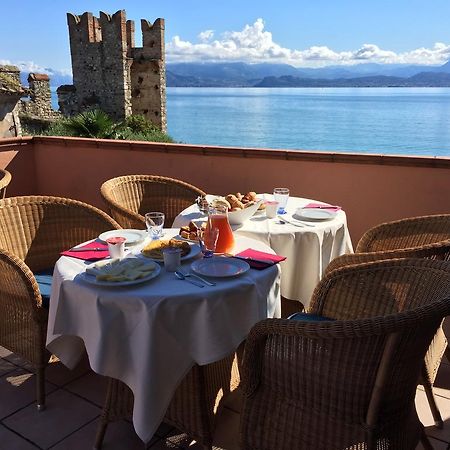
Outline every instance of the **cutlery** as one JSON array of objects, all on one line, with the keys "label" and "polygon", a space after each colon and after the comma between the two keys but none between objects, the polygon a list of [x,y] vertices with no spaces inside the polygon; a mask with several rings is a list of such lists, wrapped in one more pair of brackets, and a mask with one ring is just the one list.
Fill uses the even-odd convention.
[{"label": "cutlery", "polygon": [[340,209],[340,207],[339,206],[325,205],[316,205],[318,206],[309,207],[307,206],[302,208],[307,209],[331,209],[335,210],[336,209]]},{"label": "cutlery", "polygon": [[98,251],[108,251],[108,248],[106,247],[96,247],[86,248],[82,248],[76,247],[78,248],[74,248],[67,250],[70,252],[81,252]]},{"label": "cutlery", "polygon": [[177,271],[173,273],[175,274],[175,275],[178,279],[186,281],[191,283],[192,284],[197,286],[203,288],[205,285],[200,282],[186,278],[183,274]]},{"label": "cutlery", "polygon": [[232,255],[232,257],[246,261],[250,261],[260,263],[274,265],[276,264],[276,262],[272,260],[268,259],[260,259],[251,257],[247,257],[243,256]]},{"label": "cutlery", "polygon": [[295,226],[302,227],[314,227],[314,225],[298,221],[288,220],[278,215],[277,218],[283,223],[287,223]]},{"label": "cutlery", "polygon": [[194,277],[209,286],[214,286],[217,284],[214,282],[212,282],[203,278],[198,275],[192,273],[188,273],[184,272],[180,269],[177,271],[180,275],[181,274],[186,277]]}]

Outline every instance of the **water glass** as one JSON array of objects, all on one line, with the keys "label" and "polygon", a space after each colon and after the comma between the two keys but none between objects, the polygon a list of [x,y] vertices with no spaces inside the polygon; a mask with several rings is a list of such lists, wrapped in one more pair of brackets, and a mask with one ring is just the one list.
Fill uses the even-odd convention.
[{"label": "water glass", "polygon": [[275,188],[273,191],[274,200],[279,203],[278,204],[278,209],[277,213],[279,214],[283,214],[285,213],[285,209],[288,201],[290,192],[288,188]]},{"label": "water glass", "polygon": [[164,225],[165,217],[164,213],[160,212],[150,212],[145,214],[145,221],[148,233],[152,239],[160,239],[162,235],[162,230]]},{"label": "water glass", "polygon": [[179,248],[170,247],[163,249],[163,253],[164,265],[167,272],[174,272],[177,270],[181,263],[181,249]]},{"label": "water glass", "polygon": [[219,235],[219,229],[215,227],[208,227],[199,233],[198,238],[202,253],[204,258],[212,257],[215,251]]}]

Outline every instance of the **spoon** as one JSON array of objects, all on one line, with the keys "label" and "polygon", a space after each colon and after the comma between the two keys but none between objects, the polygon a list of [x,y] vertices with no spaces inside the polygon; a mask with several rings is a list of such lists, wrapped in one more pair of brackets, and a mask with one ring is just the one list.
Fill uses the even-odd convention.
[{"label": "spoon", "polygon": [[177,271],[174,271],[175,275],[178,279],[186,281],[191,283],[192,284],[202,288],[206,285],[194,280],[188,279],[181,273]]}]

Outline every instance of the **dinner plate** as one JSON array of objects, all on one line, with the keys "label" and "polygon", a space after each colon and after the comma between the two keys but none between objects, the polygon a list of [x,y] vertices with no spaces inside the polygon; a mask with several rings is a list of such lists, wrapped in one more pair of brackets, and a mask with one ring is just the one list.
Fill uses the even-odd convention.
[{"label": "dinner plate", "polygon": [[328,220],[332,219],[337,216],[337,211],[323,209],[315,208],[298,208],[293,216],[294,218],[311,220],[318,221]]},{"label": "dinner plate", "polygon": [[[85,272],[83,272],[76,276],[76,278],[93,285],[102,286],[112,287],[121,286],[128,286],[143,283],[150,280],[155,278],[159,275],[161,271],[161,267],[153,261],[149,260],[146,264],[152,264],[154,267],[153,271],[147,275],[141,278],[134,280],[114,282],[108,281],[96,280],[95,275],[91,275]],[[86,270],[93,267],[98,263],[94,263],[88,266],[87,266]]]},{"label": "dinner plate", "polygon": [[250,268],[249,264],[242,260],[226,257],[213,257],[197,260],[191,264],[191,269],[196,273],[204,276],[225,278],[226,277],[233,277],[247,272]]},{"label": "dinner plate", "polygon": [[144,240],[149,234],[144,230],[128,229],[122,229],[120,230],[113,230],[101,233],[98,237],[101,241],[106,242],[106,239],[113,237],[124,237],[126,240],[125,245],[134,245]]},{"label": "dinner plate", "polygon": [[[189,240],[183,239],[182,238],[179,240],[183,240],[189,243],[190,247],[190,251],[187,255],[181,256],[181,261],[184,261],[193,258],[201,253],[201,249],[199,245]],[[137,255],[139,255],[147,259],[159,262],[163,262],[163,257],[159,258],[152,258],[145,255],[141,253],[140,249]]]}]

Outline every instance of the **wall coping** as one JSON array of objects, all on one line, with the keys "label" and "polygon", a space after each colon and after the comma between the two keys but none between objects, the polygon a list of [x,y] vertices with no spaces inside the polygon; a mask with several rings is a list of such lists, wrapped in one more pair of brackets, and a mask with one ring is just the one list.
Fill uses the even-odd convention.
[{"label": "wall coping", "polygon": [[252,158],[278,160],[300,161],[373,165],[419,167],[450,168],[450,157],[436,157],[354,153],[328,152],[297,150],[274,149],[235,147],[228,147],[200,145],[146,142],[65,137],[36,136],[34,137],[24,137],[0,139],[0,151],[10,150],[12,145],[37,144],[59,145],[65,147],[89,146],[100,149],[107,146],[109,150],[116,150],[145,151],[169,154],[184,154],[223,157]]}]

